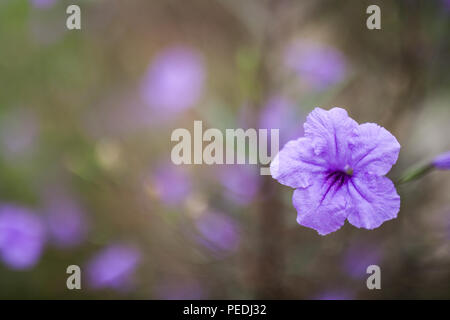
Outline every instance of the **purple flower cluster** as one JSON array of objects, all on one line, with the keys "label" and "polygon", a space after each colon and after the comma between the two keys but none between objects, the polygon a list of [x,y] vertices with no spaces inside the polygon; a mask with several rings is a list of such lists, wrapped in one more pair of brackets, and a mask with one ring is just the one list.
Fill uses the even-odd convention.
[{"label": "purple flower cluster", "polygon": [[374,123],[359,124],[349,117],[345,109],[335,108],[327,111],[318,107],[310,113],[304,126],[305,136],[287,143],[271,163],[271,176],[281,183],[296,189],[293,196],[293,203],[298,213],[297,222],[301,225],[314,229],[321,235],[326,235],[339,229],[347,220],[353,225],[359,228],[373,229],[379,227],[383,222],[396,217],[400,207],[400,198],[391,180],[384,176],[397,161],[400,146],[395,137],[385,129]]},{"label": "purple flower cluster", "polygon": [[47,222],[49,235],[52,241],[59,247],[72,247],[80,244],[85,239],[87,231],[87,223],[83,209],[80,206],[72,197],[65,193],[56,191],[47,197],[45,210],[47,215]]},{"label": "purple flower cluster", "polygon": [[238,224],[231,218],[225,215],[217,213],[206,213],[197,219],[196,226],[201,236],[199,238],[199,242],[216,253],[221,254],[234,251],[238,248],[240,238]]},{"label": "purple flower cluster", "polygon": [[141,87],[142,97],[146,102],[154,111],[158,111],[163,114],[169,114],[177,111],[181,111],[191,107],[199,100],[203,91],[205,73],[203,60],[200,54],[190,48],[178,46],[166,49],[159,53],[154,59],[150,65]]},{"label": "purple flower cluster", "polygon": [[37,215],[29,209],[14,205],[8,205],[0,206],[0,256],[4,263],[11,268],[20,270],[23,269],[28,269],[36,265],[41,255],[45,241],[45,232],[43,224]]},{"label": "purple flower cluster", "polygon": [[258,170],[256,168],[249,165],[230,165],[224,167],[219,173],[219,178],[221,183],[225,188],[224,196],[235,204],[241,206],[247,205],[253,201],[257,195],[260,185],[260,178]]},{"label": "purple flower cluster", "polygon": [[169,165],[162,165],[158,166],[152,176],[152,185],[157,196],[166,206],[177,206],[182,204],[191,193],[192,187],[192,182],[190,177],[187,172],[180,167],[171,164]]},{"label": "purple flower cluster", "polygon": [[140,261],[141,256],[140,251],[136,248],[131,246],[120,244],[115,244],[106,248],[94,256],[90,261],[87,267],[89,285],[95,289],[102,289],[106,288],[119,290],[126,289],[132,284],[133,276]]},{"label": "purple flower cluster", "polygon": [[287,47],[285,54],[285,65],[296,73],[301,80],[305,82],[311,87],[317,90],[324,90],[338,83],[344,79],[347,73],[347,64],[343,55],[335,48],[315,43],[311,43],[304,41],[296,42]]}]

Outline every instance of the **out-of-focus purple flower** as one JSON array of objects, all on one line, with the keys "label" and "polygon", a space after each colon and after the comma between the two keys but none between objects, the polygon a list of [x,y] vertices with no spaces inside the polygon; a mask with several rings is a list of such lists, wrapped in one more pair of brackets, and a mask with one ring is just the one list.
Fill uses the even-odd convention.
[{"label": "out-of-focus purple flower", "polygon": [[225,196],[236,204],[239,205],[246,205],[253,201],[259,191],[260,185],[260,177],[258,169],[256,166],[246,165],[233,165],[225,166],[227,165],[220,167],[219,176],[220,182],[225,188]]},{"label": "out-of-focus purple flower", "polygon": [[143,98],[150,107],[155,111],[164,114],[169,114],[177,111],[181,111],[191,107],[199,100],[202,94],[204,85],[205,73],[203,60],[201,55],[191,48],[178,46],[169,48],[158,53],[151,63],[142,84],[141,90]]},{"label": "out-of-focus purple flower", "polygon": [[366,271],[368,266],[373,265],[378,265],[381,258],[381,250],[374,246],[357,244],[350,247],[347,251],[344,256],[343,263],[343,267],[346,273],[352,278],[359,279],[367,277]]},{"label": "out-of-focus purple flower", "polygon": [[443,169],[447,170],[450,169],[450,151],[443,153],[434,158],[432,162],[433,166],[439,169]]},{"label": "out-of-focus purple flower", "polygon": [[[303,126],[300,124],[304,122],[304,119],[299,119],[298,112],[296,112],[296,107],[293,102],[281,96],[273,96],[268,101],[261,112],[260,121],[260,129],[279,129],[280,146],[283,146],[287,141],[303,135]],[[270,132],[268,132],[268,136],[270,139]]]},{"label": "out-of-focus purple flower", "polygon": [[38,120],[35,114],[29,110],[21,109],[16,109],[4,116],[1,120],[0,136],[2,147],[6,157],[13,159],[19,157],[24,157],[30,155],[35,150],[39,128]]},{"label": "out-of-focus purple flower", "polygon": [[88,279],[90,286],[95,289],[112,289],[121,290],[129,288],[132,283],[134,275],[141,258],[140,252],[136,247],[120,244],[116,244],[108,247],[100,252],[91,259],[87,267]]},{"label": "out-of-focus purple flower", "polygon": [[40,258],[45,241],[45,230],[43,224],[38,216],[30,210],[19,206],[6,204],[0,206],[0,250],[1,258],[5,264],[14,269],[28,269],[34,266]]},{"label": "out-of-focus purple flower", "polygon": [[31,3],[33,7],[41,9],[45,9],[50,7],[54,5],[57,1],[58,0],[31,0]]},{"label": "out-of-focus purple flower", "polygon": [[192,189],[192,184],[191,179],[187,172],[180,167],[172,164],[166,164],[158,167],[151,176],[151,186],[153,187],[153,191],[164,204],[168,206],[176,206],[182,204],[191,193]]},{"label": "out-of-focus purple flower", "polygon": [[441,2],[445,10],[450,12],[450,0],[441,0]]},{"label": "out-of-focus purple flower", "polygon": [[168,300],[195,300],[204,299],[204,291],[201,285],[194,281],[174,281],[173,280],[157,285],[155,289],[155,295],[157,299]]},{"label": "out-of-focus purple flower", "polygon": [[343,55],[336,49],[332,47],[316,43],[304,42],[295,42],[287,47],[285,54],[285,62],[286,66],[296,72],[300,79],[308,84],[317,90],[323,90],[340,82],[345,78],[347,71],[347,64]]},{"label": "out-of-focus purple flower", "polygon": [[55,190],[45,198],[45,207],[47,215],[47,219],[49,235],[53,241],[55,245],[63,247],[72,247],[80,244],[85,238],[87,231],[87,223],[83,209],[81,207],[76,200],[67,193]]},{"label": "out-of-focus purple flower", "polygon": [[322,293],[314,298],[314,300],[351,300],[353,299],[353,295],[349,292],[345,290],[330,290]]},{"label": "out-of-focus purple flower", "polygon": [[378,227],[385,221],[396,218],[400,205],[400,198],[393,183],[385,176],[397,160],[400,146],[395,137],[385,129],[373,123],[359,124],[349,117],[345,109],[335,108],[327,111],[318,107],[310,113],[304,126],[305,136],[287,143],[271,163],[271,176],[281,183],[296,189],[293,196],[293,203],[298,213],[297,222],[301,225],[314,229],[322,236],[340,229],[346,219],[353,225],[359,228],[373,229]]},{"label": "out-of-focus purple flower", "polygon": [[220,213],[213,213],[206,213],[199,217],[195,222],[196,227],[200,234],[199,242],[216,253],[220,254],[234,251],[238,248],[240,240],[239,227],[236,221],[235,221],[230,217]]}]

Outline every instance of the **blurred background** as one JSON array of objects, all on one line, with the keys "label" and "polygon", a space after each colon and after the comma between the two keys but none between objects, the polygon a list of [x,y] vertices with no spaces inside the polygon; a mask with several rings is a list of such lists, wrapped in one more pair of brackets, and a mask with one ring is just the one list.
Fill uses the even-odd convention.
[{"label": "blurred background", "polygon": [[[424,163],[450,147],[450,0],[349,1],[242,0],[76,0],[0,0],[0,298],[77,299],[363,299],[450,298],[450,172],[435,172],[418,181],[400,187],[401,209],[397,218],[370,232],[348,225],[325,237],[296,223],[296,213],[291,201],[293,190],[266,176],[260,176],[257,165],[173,165],[170,159],[172,130],[180,127],[193,131],[193,120],[202,120],[205,128],[279,128],[281,144],[302,134],[305,117],[315,107],[344,107],[358,123],[377,122],[395,135],[402,146],[399,160],[388,175],[395,181],[408,166]],[[74,263],[82,269],[82,291],[66,289],[66,268]],[[381,266],[381,290],[366,289],[366,267],[372,263]],[[80,5],[82,30],[66,30],[67,6],[74,3]],[[381,30],[366,29],[366,8],[372,3],[381,6]]]}]

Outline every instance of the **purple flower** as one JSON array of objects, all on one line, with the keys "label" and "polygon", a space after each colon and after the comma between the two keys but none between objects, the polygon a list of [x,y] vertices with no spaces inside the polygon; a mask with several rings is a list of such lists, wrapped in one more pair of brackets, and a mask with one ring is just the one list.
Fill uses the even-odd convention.
[{"label": "purple flower", "polygon": [[298,213],[297,222],[301,225],[315,229],[319,234],[324,235],[336,231],[348,220],[351,224],[359,228],[373,229],[379,227],[383,222],[396,217],[400,207],[400,198],[392,182],[385,176],[397,160],[400,146],[395,137],[385,129],[373,123],[359,124],[350,118],[344,109],[334,108],[328,111],[316,107],[308,116],[304,126],[305,136],[287,143],[271,163],[271,175],[281,183],[296,189],[293,196],[293,203]]},{"label": "purple flower", "polygon": [[31,3],[35,8],[44,9],[48,8],[52,6],[56,3],[56,0],[31,0]]},{"label": "purple flower", "polygon": [[442,5],[446,11],[450,11],[450,0],[441,0]]},{"label": "purple flower", "polygon": [[35,213],[28,209],[14,205],[2,205],[0,208],[0,252],[1,258],[5,264],[14,269],[28,269],[34,266],[40,258],[45,241],[45,233],[43,225],[40,219]]},{"label": "purple flower", "polygon": [[168,206],[176,206],[182,204],[191,193],[192,185],[189,175],[180,167],[171,164],[169,165],[162,165],[157,168],[152,176],[152,185],[155,193],[164,204]]},{"label": "purple flower", "polygon": [[446,169],[446,170],[450,169],[450,151],[443,153],[434,158],[434,159],[432,162],[433,166],[439,169]]},{"label": "purple flower", "polygon": [[360,244],[357,244],[350,247],[346,252],[344,256],[343,263],[343,268],[348,275],[353,278],[356,279],[367,277],[367,267],[371,265],[377,265],[381,259],[381,250],[375,246],[369,245],[364,246]]},{"label": "purple flower", "polygon": [[72,247],[80,244],[86,238],[87,225],[84,212],[80,206],[72,197],[65,193],[56,191],[52,193],[46,201],[46,206],[48,229],[51,238],[57,246],[66,247]]},{"label": "purple flower", "polygon": [[265,129],[279,129],[280,139],[280,144],[283,145],[288,141],[303,134],[303,129],[296,113],[296,107],[293,102],[281,96],[273,96],[268,100],[261,113],[260,122],[260,128]]},{"label": "purple flower", "polygon": [[323,90],[342,81],[346,75],[347,66],[344,57],[339,51],[332,47],[327,46],[314,43],[302,42],[297,42],[287,47],[285,54],[285,65],[296,72],[300,79],[304,81],[317,90]]},{"label": "purple flower", "polygon": [[229,217],[225,215],[217,213],[206,213],[198,218],[195,224],[201,236],[198,241],[206,246],[206,247],[219,254],[236,250],[239,244],[239,229],[237,223]]},{"label": "purple flower", "polygon": [[108,247],[93,257],[89,263],[87,268],[89,284],[95,289],[105,288],[116,289],[123,289],[129,287],[133,278],[136,269],[141,257],[138,249],[134,247],[120,244],[116,244]]},{"label": "purple flower", "polygon": [[205,74],[203,60],[201,56],[194,50],[186,47],[172,47],[161,52],[155,57],[151,64],[143,81],[141,89],[143,98],[152,109],[161,113],[169,113],[184,110],[193,106],[200,99],[203,90]]},{"label": "purple flower", "polygon": [[234,203],[238,205],[246,205],[253,201],[257,194],[260,186],[260,177],[258,169],[254,166],[248,165],[231,165],[229,166],[224,166],[219,173],[219,177],[220,181],[225,188],[225,196]]},{"label": "purple flower", "polygon": [[314,300],[351,300],[353,299],[353,295],[347,291],[345,290],[339,290],[335,289],[337,290],[332,290],[326,291],[317,296]]}]

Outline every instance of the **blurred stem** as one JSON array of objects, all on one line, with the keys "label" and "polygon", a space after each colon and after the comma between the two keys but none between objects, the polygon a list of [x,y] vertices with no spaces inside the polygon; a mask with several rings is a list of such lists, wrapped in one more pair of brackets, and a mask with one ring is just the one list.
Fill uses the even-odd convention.
[{"label": "blurred stem", "polygon": [[403,175],[396,183],[397,186],[405,183],[408,182],[416,180],[422,177],[430,172],[435,168],[432,164],[428,164],[420,167],[415,167],[411,169],[408,169]]},{"label": "blurred stem", "polygon": [[[255,293],[257,299],[282,299],[284,296],[284,257],[285,253],[284,248],[284,226],[282,206],[277,189],[270,176],[264,176],[260,196],[261,201],[258,210],[258,255],[255,261]],[[278,15],[278,10],[279,2],[273,0],[268,3],[267,9],[270,13],[268,17],[266,29],[259,50],[260,54],[258,66],[257,75],[254,80],[260,82],[254,86],[260,89],[255,92],[258,95],[254,97],[253,105],[259,107],[266,101],[273,86],[271,74],[268,66],[269,60],[267,55],[276,45],[280,25],[274,25],[272,21],[282,21]]]}]

